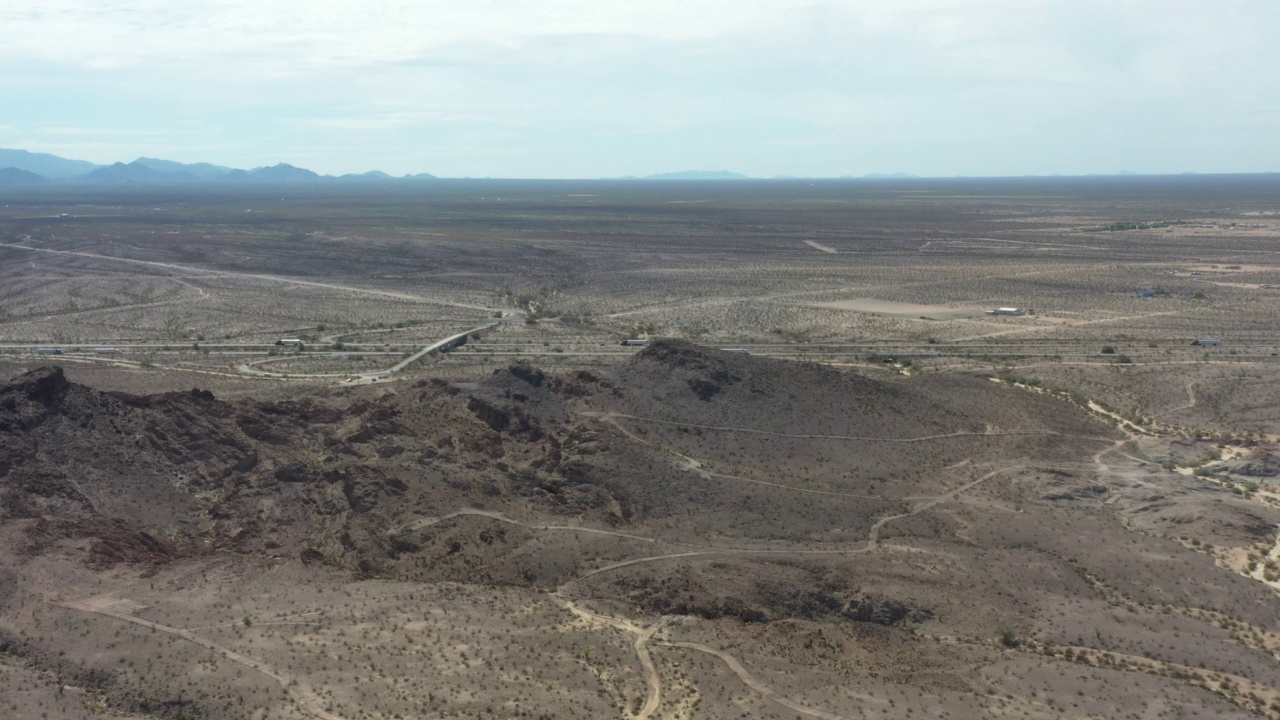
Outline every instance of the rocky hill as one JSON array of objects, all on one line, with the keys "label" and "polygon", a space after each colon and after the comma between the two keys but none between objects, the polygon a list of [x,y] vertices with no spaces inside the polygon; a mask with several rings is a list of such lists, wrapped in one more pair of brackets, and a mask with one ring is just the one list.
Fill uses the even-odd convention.
[{"label": "rocky hill", "polygon": [[[251,690],[247,703],[265,713],[349,717],[377,702],[337,698],[322,703],[298,688],[355,687],[414,628],[472,628],[455,643],[524,679],[532,653],[547,653],[542,663],[632,668],[648,640],[663,637],[663,663],[644,679],[619,669],[617,688],[577,699],[596,717],[641,705],[656,676],[668,717],[716,684],[685,653],[749,653],[753,668],[801,668],[769,676],[795,694],[851,684],[911,703],[937,696],[982,715],[993,708],[989,687],[1029,694],[1023,676],[1056,678],[1037,691],[1070,702],[1076,687],[1120,705],[1236,677],[1225,700],[1203,698],[1205,713],[1262,709],[1243,682],[1280,683],[1280,670],[1264,652],[1277,602],[1263,583],[1219,568],[1211,548],[1268,543],[1278,513],[1145,460],[1174,450],[1126,436],[1099,417],[1053,396],[971,375],[940,374],[880,381],[818,365],[792,364],[661,340],[609,371],[554,375],[517,363],[474,385],[433,380],[327,391],[288,401],[223,400],[202,389],[141,397],[72,384],[56,366],[33,371],[0,386],[0,647],[35,672],[69,672],[116,710],[163,717],[225,717],[240,675],[228,676],[224,691],[194,700],[178,682],[213,652],[280,682],[286,692]],[[151,623],[185,642],[167,661],[189,668],[170,679],[133,669],[150,636],[125,641],[114,665],[90,638],[94,613],[113,623]],[[284,681],[290,670],[304,678],[315,657],[293,654],[322,641],[303,619],[318,613],[343,644],[309,682]],[[1069,673],[1101,659],[1141,674],[1143,662],[1161,671],[1138,684]],[[452,714],[478,713],[493,690],[451,689]],[[562,623],[575,618],[600,638],[569,641]],[[242,637],[268,606],[278,618],[251,641]],[[415,700],[401,691],[402,712],[435,702],[439,687]],[[568,700],[550,693],[534,704],[555,716]],[[711,697],[709,717],[730,717],[733,701]],[[361,617],[362,641],[346,634],[347,618]],[[508,621],[518,634],[478,639]],[[1169,642],[1175,636],[1209,637],[1203,646]],[[851,699],[824,700],[848,718]],[[1266,466],[1263,455],[1232,467]],[[783,677],[825,678],[817,686]]]},{"label": "rocky hill", "polygon": [[[876,487],[923,492],[936,485],[930,474],[967,457],[1007,452],[1011,444],[1051,453],[1055,435],[986,436],[983,429],[1011,408],[964,402],[914,386],[891,385],[817,366],[793,366],[669,341],[655,344],[609,376],[548,377],[533,367],[513,366],[470,391],[433,381],[386,393],[339,393],[282,403],[224,402],[203,390],[143,397],[97,391],[70,383],[58,368],[42,368],[0,388],[0,476],[4,482],[0,503],[7,517],[40,519],[31,532],[70,537],[108,532],[116,546],[129,536],[141,539],[136,549],[93,544],[95,562],[157,555],[155,559],[226,549],[319,559],[349,567],[382,568],[398,555],[388,534],[415,519],[481,503],[502,510],[518,502],[615,526],[685,515],[695,507],[711,530],[749,537],[801,536],[824,521],[806,514],[839,512],[849,528],[865,528],[886,502],[870,498]],[[848,495],[835,504],[774,503],[774,487],[715,478],[740,473]],[[1081,415],[1066,423],[1059,408],[1049,412],[1032,398],[1022,398],[1022,428],[1067,428],[1079,434],[1105,435],[1109,430]],[[958,434],[922,451],[895,441]],[[812,448],[809,435],[832,436],[826,447]],[[955,393],[983,380],[961,380]]]}]

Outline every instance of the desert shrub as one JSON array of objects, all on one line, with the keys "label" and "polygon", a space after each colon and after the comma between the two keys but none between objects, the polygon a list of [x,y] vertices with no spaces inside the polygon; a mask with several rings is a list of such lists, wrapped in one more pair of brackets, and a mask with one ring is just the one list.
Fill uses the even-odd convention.
[{"label": "desert shrub", "polygon": [[1010,648],[1019,647],[1020,641],[1015,632],[1011,627],[1002,624],[997,631],[997,636],[1000,643],[1004,646]]}]

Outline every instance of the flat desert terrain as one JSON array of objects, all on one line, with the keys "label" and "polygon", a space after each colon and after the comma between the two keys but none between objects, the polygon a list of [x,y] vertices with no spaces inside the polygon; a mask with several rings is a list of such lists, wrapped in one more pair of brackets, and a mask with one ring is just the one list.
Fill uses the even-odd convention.
[{"label": "flat desert terrain", "polygon": [[983,316],[986,311],[981,308],[957,309],[944,306],[923,305],[897,301],[878,300],[873,298],[853,298],[853,299],[820,303],[814,303],[815,307],[835,309],[877,315],[934,320],[953,319]]},{"label": "flat desert terrain", "polygon": [[18,718],[318,718],[849,719],[860,718],[1280,718],[1280,175],[933,180],[691,182],[449,181],[405,187],[7,189],[0,197],[0,715]]}]

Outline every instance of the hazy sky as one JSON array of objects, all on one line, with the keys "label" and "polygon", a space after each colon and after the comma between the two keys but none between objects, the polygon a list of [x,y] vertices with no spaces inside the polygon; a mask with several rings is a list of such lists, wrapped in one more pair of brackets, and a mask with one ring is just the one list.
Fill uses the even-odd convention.
[{"label": "hazy sky", "polygon": [[820,176],[900,171],[924,175],[1071,174],[1101,172],[1280,171],[1280,0],[1250,0],[377,0],[2,0],[0,15],[0,145],[104,162],[147,156],[249,167],[283,161],[332,174],[380,168],[393,173],[424,171],[446,176],[595,177],[689,169],[730,169],[750,174]]}]

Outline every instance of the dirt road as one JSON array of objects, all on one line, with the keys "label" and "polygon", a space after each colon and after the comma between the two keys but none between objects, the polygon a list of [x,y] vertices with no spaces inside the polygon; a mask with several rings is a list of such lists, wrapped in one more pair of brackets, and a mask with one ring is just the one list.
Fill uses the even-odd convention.
[{"label": "dirt road", "polygon": [[1182,405],[1163,411],[1160,415],[1168,415],[1179,411],[1191,409],[1196,407],[1198,400],[1194,390],[1196,383],[1194,380],[1187,383],[1185,387],[1188,398],[1188,402]]},{"label": "dirt road", "polygon": [[1057,436],[1111,442],[1109,438],[1071,434],[1048,430],[1008,431],[987,430],[980,432],[964,431],[908,438],[901,438],[815,434],[793,434],[730,426],[714,426],[675,421],[668,421],[614,412],[578,411],[578,415],[603,419],[607,421],[614,418],[622,418],[657,424],[729,432],[734,432],[792,439],[810,439],[900,443],[915,443],[962,437],[1005,436]]},{"label": "dirt road", "polygon": [[1026,469],[1021,464],[994,470],[978,478],[937,496],[929,498],[909,511],[880,518],[870,528],[867,539],[862,547],[852,547],[806,550],[801,549],[753,548],[713,548],[639,558],[611,563],[587,572],[575,579],[580,580],[599,574],[639,564],[674,559],[712,555],[848,555],[869,552],[879,544],[879,534],[884,525],[896,520],[914,516],[952,499],[996,476],[1013,470]]},{"label": "dirt road", "polygon": [[489,313],[501,311],[500,309],[478,305],[434,299],[406,293],[378,290],[338,284],[302,280],[286,277],[264,274],[208,269],[172,263],[125,258],[82,252],[37,248],[15,243],[0,243],[0,247],[7,247],[16,249],[124,263],[188,272],[202,273],[212,276],[235,277],[268,281],[307,287],[313,287],[436,305],[464,308]]},{"label": "dirt road", "polygon": [[237,652],[188,630],[173,627],[140,618],[119,608],[121,603],[113,597],[101,597],[61,603],[62,607],[96,614],[128,622],[157,631],[167,633],[201,646],[228,660],[257,671],[278,683],[303,711],[319,720],[348,720],[324,709],[324,703],[311,689],[301,684],[293,677],[260,660]]},{"label": "dirt road", "polygon": [[653,636],[667,624],[672,618],[665,616],[647,628],[637,625],[626,619],[603,615],[583,609],[570,600],[557,594],[551,595],[555,601],[578,617],[592,624],[602,624],[619,629],[636,636],[633,646],[641,663],[646,679],[648,690],[645,701],[634,716],[635,720],[647,720],[659,707],[661,700],[661,678],[646,646]]},{"label": "dirt road", "polygon": [[653,538],[624,533],[572,525],[564,525],[529,523],[511,518],[503,513],[491,511],[464,508],[439,517],[422,519],[400,528],[396,532],[412,531],[432,526],[450,519],[463,516],[475,516],[484,517],[536,531],[570,531],[618,537],[651,543],[658,542]]},{"label": "dirt road", "polygon": [[825,720],[849,720],[843,716],[804,706],[779,695],[773,690],[750,674],[740,662],[733,656],[700,643],[684,642],[673,642],[671,643],[661,643],[665,646],[689,649],[715,656],[724,662],[740,679],[748,687],[773,702],[796,712]]}]

